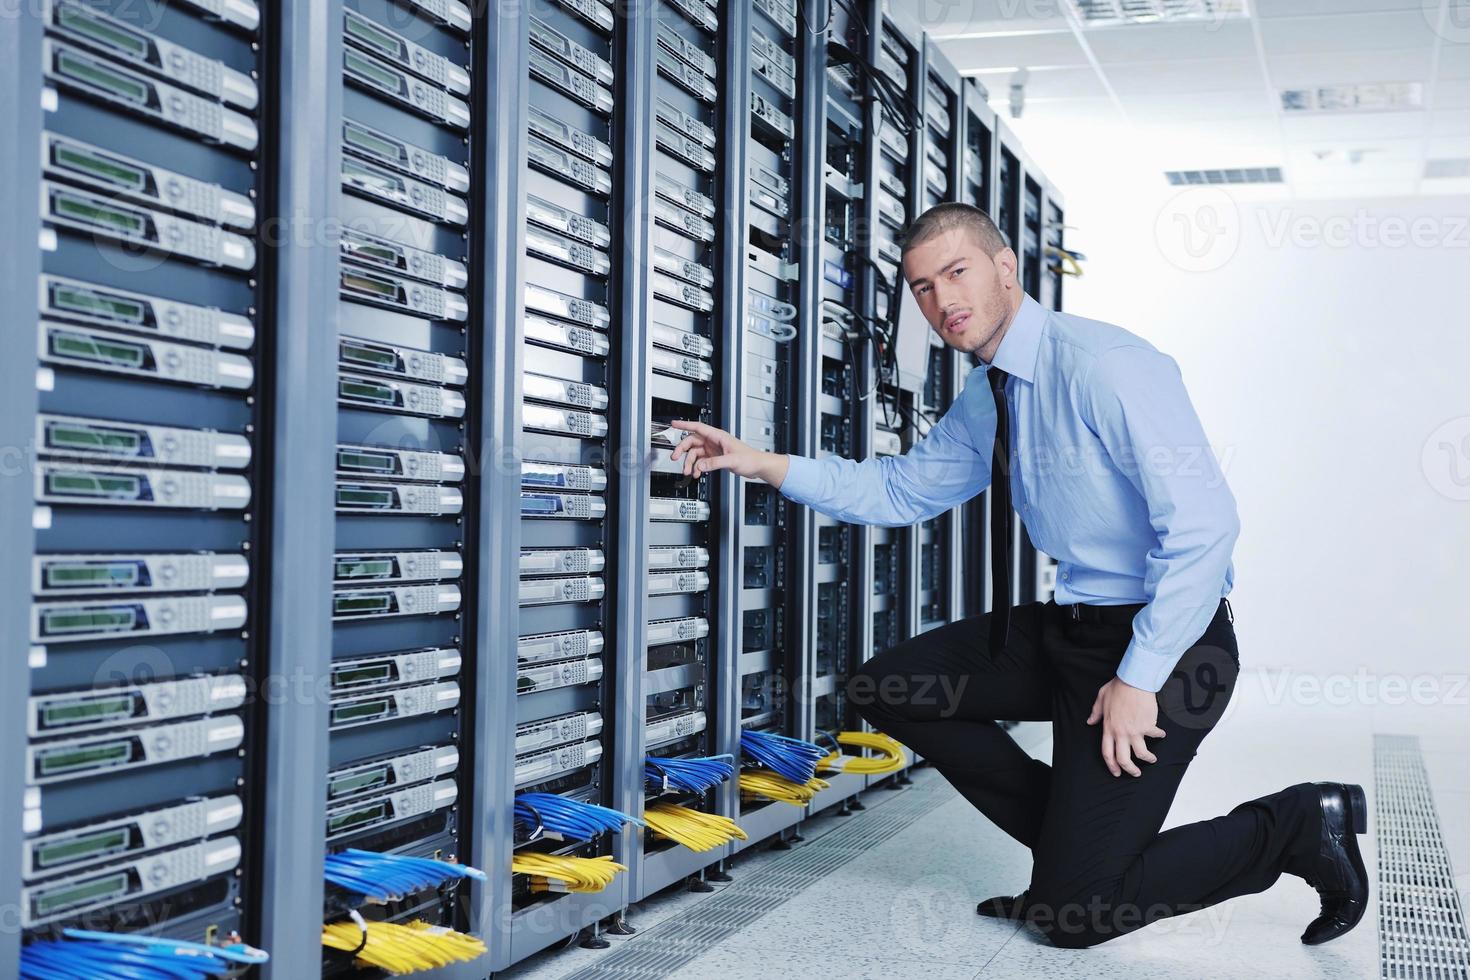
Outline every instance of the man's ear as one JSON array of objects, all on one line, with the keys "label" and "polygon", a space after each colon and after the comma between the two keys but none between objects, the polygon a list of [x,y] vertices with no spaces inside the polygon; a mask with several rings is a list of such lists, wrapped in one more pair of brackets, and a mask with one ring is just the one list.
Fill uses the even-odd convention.
[{"label": "man's ear", "polygon": [[1018,283],[1018,256],[1011,247],[1005,247],[997,252],[993,260],[999,272],[999,276],[1006,289]]}]

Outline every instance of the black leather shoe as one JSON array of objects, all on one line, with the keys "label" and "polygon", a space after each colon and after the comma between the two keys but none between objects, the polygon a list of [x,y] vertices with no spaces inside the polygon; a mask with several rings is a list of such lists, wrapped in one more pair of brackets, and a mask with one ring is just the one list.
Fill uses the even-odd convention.
[{"label": "black leather shoe", "polygon": [[1025,907],[1027,892],[1023,892],[1016,896],[998,896],[982,901],[977,905],[976,912],[982,916],[1014,920],[1019,920]]},{"label": "black leather shoe", "polygon": [[1301,875],[1320,893],[1321,913],[1308,926],[1300,938],[1304,944],[1315,945],[1329,941],[1351,930],[1361,919],[1366,909],[1369,896],[1369,881],[1356,838],[1367,830],[1367,806],[1363,788],[1358,784],[1316,783],[1321,817],[1321,827],[1316,856],[1309,861],[1309,869]]}]

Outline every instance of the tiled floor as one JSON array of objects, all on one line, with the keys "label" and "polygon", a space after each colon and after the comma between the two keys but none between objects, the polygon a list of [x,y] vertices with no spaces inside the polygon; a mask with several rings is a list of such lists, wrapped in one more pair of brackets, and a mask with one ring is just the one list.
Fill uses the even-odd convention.
[{"label": "tiled floor", "polygon": [[[815,978],[1003,978],[1007,980],[1123,977],[1138,980],[1199,976],[1269,980],[1282,977],[1367,978],[1379,975],[1375,910],[1350,934],[1322,947],[1304,947],[1297,937],[1316,911],[1317,897],[1306,883],[1285,876],[1270,890],[1152,926],[1087,951],[1056,949],[1032,930],[975,916],[978,899],[1023,888],[1029,876],[1029,855],[945,786],[939,803],[899,834],[854,858],[670,976],[727,980],[784,976]],[[1325,704],[1284,696],[1269,674],[1244,674],[1231,712],[1202,747],[1180,791],[1165,827],[1218,815],[1240,802],[1297,782],[1326,779],[1363,783],[1372,795],[1372,733],[1420,734],[1450,857],[1460,872],[1462,900],[1470,904],[1470,772],[1462,751],[1470,741],[1470,712],[1457,705],[1398,707]],[[624,944],[657,941],[648,929],[708,897],[685,892],[660,895],[630,909],[629,920],[642,928],[639,935],[614,942],[613,951],[547,951],[497,976],[522,980],[554,980],[596,963]],[[743,879],[790,854],[762,849],[739,860],[732,873]],[[1017,740],[1042,759],[1051,753],[1046,725],[1026,725],[1017,730]],[[843,818],[822,815],[802,826],[809,840],[864,815]],[[900,795],[877,791],[867,795],[871,810]],[[1371,833],[1361,839],[1371,872],[1375,862]],[[940,779],[931,770],[919,770],[915,779]]]}]

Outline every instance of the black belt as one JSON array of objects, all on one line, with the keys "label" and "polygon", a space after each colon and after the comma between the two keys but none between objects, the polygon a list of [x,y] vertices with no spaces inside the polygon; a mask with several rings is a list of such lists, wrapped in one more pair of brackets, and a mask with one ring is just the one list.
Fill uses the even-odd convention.
[{"label": "black belt", "polygon": [[[1075,621],[1107,625],[1130,625],[1138,612],[1145,608],[1146,603],[1137,603],[1113,605],[1098,605],[1077,603],[1068,605],[1058,604],[1052,601],[1061,616]],[[1230,608],[1228,599],[1221,598],[1220,602],[1230,615],[1233,623],[1233,612]]]}]

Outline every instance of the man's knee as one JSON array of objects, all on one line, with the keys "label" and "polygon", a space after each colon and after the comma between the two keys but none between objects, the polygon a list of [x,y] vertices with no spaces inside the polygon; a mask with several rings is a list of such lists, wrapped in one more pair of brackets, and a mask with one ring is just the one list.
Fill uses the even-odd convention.
[{"label": "man's knee", "polygon": [[892,716],[895,706],[903,702],[907,685],[905,676],[899,669],[903,659],[896,656],[898,649],[890,649],[862,663],[848,678],[845,692],[847,701],[865,720],[877,726],[881,719]]},{"label": "man's knee", "polygon": [[1026,920],[1041,931],[1055,947],[1070,949],[1089,948],[1132,931],[1146,924],[1141,910],[1132,909],[1128,904],[1118,902],[1112,890],[1106,886],[1060,888],[1043,886],[1039,888],[1034,885],[1028,893]]}]

